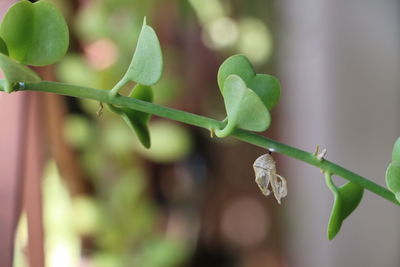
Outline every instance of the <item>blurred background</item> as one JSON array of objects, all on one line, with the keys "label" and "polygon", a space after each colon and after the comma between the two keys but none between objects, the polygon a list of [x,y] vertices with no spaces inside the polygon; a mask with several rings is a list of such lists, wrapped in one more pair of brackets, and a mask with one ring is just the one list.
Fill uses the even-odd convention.
[{"label": "blurred background", "polygon": [[[12,260],[6,252],[13,252],[14,266],[101,267],[129,266],[160,267],[189,266],[292,267],[347,266],[400,266],[400,209],[367,191],[356,212],[346,220],[334,241],[327,241],[326,228],[333,199],[318,169],[277,154],[278,172],[288,180],[288,195],[279,206],[274,198],[264,198],[255,183],[252,162],[266,151],[231,139],[211,139],[207,131],[155,117],[150,121],[152,148],[145,151],[121,118],[105,110],[99,112],[99,102],[39,93],[18,93],[10,95],[0,94],[0,228],[2,265]],[[69,23],[71,40],[68,54],[56,65],[35,69],[46,79],[109,90],[124,73],[130,61],[144,16],[159,36],[163,51],[165,68],[162,80],[154,87],[155,103],[223,120],[225,111],[216,80],[217,68],[228,56],[239,53],[248,56],[259,72],[277,76],[282,82],[282,96],[279,106],[272,112],[273,124],[264,135],[311,152],[319,145],[328,151],[327,158],[382,185],[393,143],[400,134],[400,77],[400,5],[398,1],[258,0],[169,0],[51,0],[63,13]],[[1,17],[14,0],[1,0],[0,6]]]}]

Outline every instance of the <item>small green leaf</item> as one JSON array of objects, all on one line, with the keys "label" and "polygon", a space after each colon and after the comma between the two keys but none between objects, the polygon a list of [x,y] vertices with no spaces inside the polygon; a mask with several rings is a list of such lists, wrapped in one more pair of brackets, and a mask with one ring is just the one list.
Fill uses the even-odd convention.
[{"label": "small green leaf", "polygon": [[7,45],[10,57],[26,65],[42,66],[52,64],[64,56],[68,48],[69,39],[68,28],[66,23],[60,12],[49,2],[43,1],[32,3],[28,1],[20,1],[13,5],[6,14],[0,27],[0,35]]},{"label": "small green leaf", "polygon": [[13,86],[20,82],[31,82],[40,81],[40,77],[33,71],[27,67],[19,63],[3,54],[0,53],[0,67],[5,75],[4,91],[11,93],[13,90]]},{"label": "small green leaf", "polygon": [[252,131],[264,131],[269,127],[271,120],[269,112],[257,94],[252,90],[246,87],[246,85],[240,77],[236,75],[229,75],[224,83],[223,97],[228,117],[228,122],[224,129],[218,130],[220,129],[215,130],[215,134],[219,137],[224,137],[229,135],[236,127]]},{"label": "small green leaf", "polygon": [[364,190],[363,187],[357,184],[350,182],[349,182],[344,185],[340,187],[339,188],[339,194],[341,197],[343,201],[343,205],[341,213],[341,216],[343,220],[345,219],[356,209],[360,202],[362,198]]},{"label": "small green leaf", "polygon": [[0,53],[2,53],[6,55],[8,55],[8,50],[7,46],[2,38],[0,36]]},{"label": "small green leaf", "polygon": [[149,86],[153,85],[160,80],[163,69],[163,63],[162,54],[158,38],[154,30],[150,26],[146,25],[146,18],[144,18],[143,25],[138,40],[136,48],[131,62],[126,73],[118,83],[114,87],[111,91],[111,95],[116,95],[124,85],[131,81],[144,85]]},{"label": "small green leaf", "polygon": [[334,203],[332,209],[330,218],[328,223],[328,227],[327,231],[328,239],[331,240],[336,236],[340,229],[343,222],[356,208],[359,204],[362,198],[364,189],[360,185],[350,182],[347,183],[339,188],[334,185],[329,173],[326,177],[327,185],[331,190],[334,196]]},{"label": "small green leaf", "polygon": [[400,136],[396,141],[393,148],[392,155],[392,161],[399,161],[400,163]]},{"label": "small green leaf", "polygon": [[[150,134],[147,124],[150,118],[150,114],[126,108],[122,108],[110,105],[110,109],[116,113],[121,115],[124,120],[133,131],[135,132],[143,146],[149,149],[151,145]],[[148,86],[140,85],[136,85],[132,92],[129,96],[130,97],[144,101],[151,102],[153,101],[153,95],[152,88]]]},{"label": "small green leaf", "polygon": [[[396,199],[400,202],[400,162],[398,161],[394,161],[389,164],[389,165],[386,171],[386,184],[389,190],[395,194]],[[396,145],[398,142],[397,140]]]},{"label": "small green leaf", "polygon": [[144,85],[150,86],[158,82],[161,77],[162,72],[163,68],[163,63],[162,54],[159,41],[157,36],[155,32],[152,27],[146,25],[146,19],[144,19],[143,26],[141,31],[139,37],[136,49],[130,65],[126,74],[131,80]]},{"label": "small green leaf", "polygon": [[340,211],[342,207],[342,202],[340,196],[339,198],[337,194],[334,194],[334,198],[335,196],[334,202],[329,220],[327,230],[327,235],[329,240],[331,240],[336,236],[340,229],[343,221],[340,214]]},{"label": "small green leaf", "polygon": [[237,75],[242,78],[248,88],[254,90],[261,99],[265,106],[270,110],[278,103],[280,96],[280,84],[277,78],[270,75],[264,74],[256,74],[253,67],[250,62],[245,56],[241,55],[234,55],[225,60],[219,69],[218,74],[218,84],[222,94],[224,89],[224,84],[228,76],[233,74]]}]

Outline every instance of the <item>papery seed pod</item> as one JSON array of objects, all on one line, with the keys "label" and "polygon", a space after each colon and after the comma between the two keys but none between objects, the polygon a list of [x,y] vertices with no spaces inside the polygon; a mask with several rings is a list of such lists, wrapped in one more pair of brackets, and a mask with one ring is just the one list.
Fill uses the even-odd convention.
[{"label": "papery seed pod", "polygon": [[261,156],[256,159],[253,165],[256,177],[255,180],[260,189],[264,195],[268,196],[271,192],[268,188],[270,184],[275,197],[280,205],[281,199],[287,195],[287,186],[285,178],[276,173],[276,164],[271,154],[268,153]]}]

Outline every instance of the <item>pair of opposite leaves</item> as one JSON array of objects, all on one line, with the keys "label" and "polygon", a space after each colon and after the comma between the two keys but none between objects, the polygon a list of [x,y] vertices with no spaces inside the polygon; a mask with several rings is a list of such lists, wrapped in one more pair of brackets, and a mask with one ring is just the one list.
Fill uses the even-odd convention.
[{"label": "pair of opposite leaves", "polygon": [[[5,78],[0,84],[4,91],[11,92],[17,82],[31,82],[40,81],[40,76],[24,65],[43,66],[51,64],[62,58],[68,49],[69,39],[68,27],[61,13],[50,3],[43,1],[33,3],[24,0],[16,3],[8,10],[0,26],[0,67],[3,71]],[[153,30],[144,22],[136,50],[129,69],[120,82],[126,83],[132,80],[138,84],[130,96],[145,101],[152,102],[152,89],[147,86],[154,84],[159,80],[162,70],[162,62],[161,51],[158,40]],[[144,113],[117,107],[111,109],[121,115],[135,131],[145,147],[150,147],[149,132],[147,126],[149,115]]]},{"label": "pair of opposite leaves", "polygon": [[20,1],[9,8],[0,26],[0,67],[3,71],[5,77],[4,90],[10,93],[17,82],[29,82],[40,81],[39,76],[24,65],[43,66],[54,63],[65,55],[69,44],[69,36],[67,24],[59,11],[50,3],[42,1],[34,3],[27,1]]},{"label": "pair of opposite leaves", "polygon": [[[253,131],[263,131],[267,129],[271,120],[269,112],[279,101],[280,93],[280,85],[278,80],[272,76],[264,74],[256,74],[250,62],[245,56],[240,55],[236,55],[227,59],[221,66],[218,73],[218,83],[223,95],[228,117],[227,118],[227,123],[224,128],[215,130],[216,135],[220,137],[227,136],[237,127]],[[116,87],[121,87],[129,81],[133,81],[138,84],[129,96],[143,101],[152,102],[152,90],[150,86],[154,84],[160,79],[162,71],[162,55],[158,39],[153,29],[144,23],[132,61],[126,73]],[[121,115],[131,128],[135,131],[140,141],[147,148],[151,147],[150,136],[147,124],[150,117],[148,114],[114,106],[110,106],[111,110]]]},{"label": "pair of opposite leaves", "polygon": [[386,183],[389,190],[394,193],[394,194],[396,198],[400,203],[400,136],[395,143],[393,148],[392,155],[392,160],[388,167],[386,171]]},{"label": "pair of opposite leaves", "polygon": [[230,135],[235,128],[240,128],[252,131],[264,131],[269,127],[271,120],[269,111],[278,103],[280,96],[280,83],[275,77],[265,74],[256,74],[249,60],[244,55],[234,55],[223,62],[218,71],[218,84],[224,99],[227,115],[226,126],[222,129],[215,129],[215,134],[219,137],[224,137]]},{"label": "pair of opposite leaves", "polygon": [[[113,89],[116,88],[118,92],[122,87],[131,81],[136,82],[136,86],[132,90],[129,97],[148,102],[153,102],[153,92],[151,86],[158,82],[161,77],[163,66],[163,60],[159,41],[155,32],[150,26],[146,25],[146,19],[144,19],[143,25],[140,33],[135,51],[131,62],[126,73]],[[151,144],[150,136],[150,132],[147,124],[150,119],[150,114],[112,105],[108,105],[111,111],[120,115],[128,125],[136,134],[143,147],[150,148]]]}]

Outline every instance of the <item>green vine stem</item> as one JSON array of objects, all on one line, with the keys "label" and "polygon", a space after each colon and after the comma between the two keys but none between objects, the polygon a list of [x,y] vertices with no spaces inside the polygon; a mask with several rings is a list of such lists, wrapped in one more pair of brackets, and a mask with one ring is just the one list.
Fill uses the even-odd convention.
[{"label": "green vine stem", "polygon": [[[81,98],[85,98],[136,110],[188,124],[207,129],[222,129],[224,123],[220,121],[202,116],[170,108],[139,100],[119,95],[111,96],[109,91],[90,88],[54,82],[42,81],[43,82],[21,83],[14,86],[14,91],[40,91]],[[393,193],[381,186],[328,160],[320,160],[314,154],[290,146],[265,137],[245,130],[237,129],[232,132],[231,136],[242,141],[267,149],[274,151],[310,164],[316,166],[324,172],[333,175],[339,176],[351,182],[355,183],[395,204],[400,205]]]},{"label": "green vine stem", "polygon": [[333,183],[332,179],[332,175],[328,172],[325,172],[324,174],[326,183],[329,189],[336,195],[338,194],[338,190],[337,186]]},{"label": "green vine stem", "polygon": [[112,97],[117,95],[120,90],[121,90],[124,85],[125,85],[130,81],[124,80],[126,79],[121,79],[109,92],[110,96]]}]

